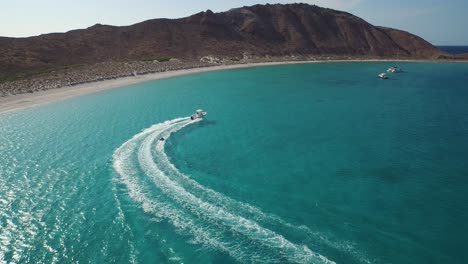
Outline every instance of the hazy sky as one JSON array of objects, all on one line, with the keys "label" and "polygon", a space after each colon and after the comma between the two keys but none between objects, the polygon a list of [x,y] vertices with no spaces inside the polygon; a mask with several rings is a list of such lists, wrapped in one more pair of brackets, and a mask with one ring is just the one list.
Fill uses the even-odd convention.
[{"label": "hazy sky", "polygon": [[[291,3],[297,1],[275,0],[172,0],[168,1],[158,0],[0,0],[0,36],[21,37],[36,35],[53,32],[64,32],[72,29],[85,28],[98,23],[116,25],[128,25],[154,18],[175,18],[187,16],[208,9],[215,11],[225,11],[231,8],[247,5],[271,3]],[[468,21],[465,14],[468,10],[468,0],[316,0],[298,1],[346,11],[356,15],[375,25],[381,25],[405,30],[416,34],[437,45],[468,45]]]}]

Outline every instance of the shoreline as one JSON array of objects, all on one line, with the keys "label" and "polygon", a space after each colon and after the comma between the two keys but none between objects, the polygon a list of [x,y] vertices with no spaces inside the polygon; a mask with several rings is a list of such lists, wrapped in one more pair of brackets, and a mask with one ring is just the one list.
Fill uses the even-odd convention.
[{"label": "shoreline", "polygon": [[403,60],[381,59],[367,59],[363,60],[355,59],[347,60],[323,60],[291,61],[265,62],[222,65],[199,67],[166,71],[162,72],[150,73],[134,76],[121,77],[114,79],[90,82],[77,85],[39,91],[32,93],[26,93],[11,95],[4,97],[0,97],[0,114],[15,111],[64,100],[76,97],[100,92],[112,89],[145,82],[196,74],[208,72],[236,69],[251,68],[256,67],[295,64],[323,63],[346,62],[435,62],[428,60]]}]

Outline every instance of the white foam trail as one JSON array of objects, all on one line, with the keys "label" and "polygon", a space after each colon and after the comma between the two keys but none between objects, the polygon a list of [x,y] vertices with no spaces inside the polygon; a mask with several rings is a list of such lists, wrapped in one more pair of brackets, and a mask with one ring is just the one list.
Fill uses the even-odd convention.
[{"label": "white foam trail", "polygon": [[[167,219],[175,226],[185,230],[189,229],[192,234],[218,249],[226,252],[238,259],[245,261],[247,256],[252,260],[252,254],[243,253],[241,245],[234,245],[222,241],[221,235],[227,230],[233,234],[249,240],[254,243],[275,250],[282,257],[292,262],[305,263],[335,263],[319,254],[312,251],[306,246],[297,245],[271,230],[260,225],[256,221],[237,214],[230,210],[232,205],[241,208],[257,218],[267,217],[272,218],[253,206],[241,203],[226,197],[221,194],[200,185],[177,170],[169,161],[164,151],[165,140],[156,144],[157,164],[152,154],[152,146],[159,137],[169,138],[171,134],[199,120],[191,121],[187,118],[181,118],[155,125],[136,135],[114,152],[114,167],[121,177],[122,181],[126,184],[133,199],[141,204],[146,211],[154,213],[159,213],[161,217]],[[171,200],[184,209],[182,211],[176,208],[169,203],[157,201],[148,197],[141,191],[136,179],[137,169],[130,164],[131,157],[137,147],[138,164],[153,181],[156,186]],[[199,224],[200,220],[221,229],[217,231]],[[158,164],[171,169],[169,173],[165,173]],[[180,178],[173,181],[171,173],[175,174]],[[191,219],[190,214],[195,215],[198,219]]]},{"label": "white foam trail", "polygon": [[[265,213],[255,206],[237,201],[211,189],[205,187],[181,172],[170,161],[164,149],[166,142],[162,142],[156,145],[156,160],[159,168],[167,172],[166,175],[186,189],[190,189],[190,192],[204,200],[230,211],[234,210],[239,214],[247,218],[251,218],[257,221],[276,227],[297,233],[303,235],[309,239],[314,241],[318,241],[330,247],[338,249],[343,252],[347,252],[365,263],[370,263],[350,242],[335,242],[330,240],[323,234],[313,231],[305,225],[298,226],[291,224],[285,221],[278,216]],[[177,131],[168,130],[160,134],[165,138],[169,138],[170,134]]]},{"label": "white foam trail", "polygon": [[178,210],[168,203],[164,203],[150,198],[142,188],[137,179],[136,170],[130,161],[132,155],[141,139],[147,134],[161,130],[171,124],[181,120],[182,119],[155,125],[134,136],[132,139],[126,142],[114,152],[113,158],[114,160],[113,166],[120,176],[120,180],[128,187],[130,197],[135,201],[141,204],[144,211],[149,213],[158,218],[165,219],[171,223],[177,229],[181,231],[188,232],[195,238],[194,242],[208,245],[228,254],[237,259],[244,259],[248,257],[240,252],[236,252],[229,248],[229,244],[217,240],[218,234],[210,231],[194,222],[194,220],[183,212]]},{"label": "white foam trail", "polygon": [[[152,177],[155,183],[164,193],[199,217],[230,227],[231,230],[242,234],[269,247],[286,251],[285,256],[294,262],[302,262],[307,261],[314,256],[320,257],[305,246],[299,246],[294,244],[287,240],[282,236],[268,229],[262,227],[253,221],[234,214],[220,207],[202,200],[189,192],[177,183],[169,179],[157,166],[154,162],[151,153],[151,149],[152,143],[162,134],[154,133],[146,138],[140,148],[138,155],[140,163],[146,171],[146,174]],[[190,123],[185,123],[181,126],[175,126],[166,132],[166,137],[170,137],[170,133],[176,132]],[[163,141],[158,148],[162,148]]]},{"label": "white foam trail", "polygon": [[[114,199],[117,205],[118,215],[116,220],[119,221],[125,231],[128,232],[131,238],[134,239],[134,235],[130,227],[126,222],[126,218],[122,208],[121,203],[117,196],[117,191],[116,186],[114,181],[113,184],[112,188],[114,195]],[[130,252],[129,261],[131,263],[138,263],[137,256],[134,244],[133,242],[129,241]]]},{"label": "white foam trail", "polygon": [[[296,226],[285,221],[278,216],[271,214],[265,213],[255,206],[237,201],[211,189],[205,187],[181,172],[171,163],[164,149],[165,145],[165,141],[156,145],[156,152],[155,154],[157,163],[160,169],[164,169],[168,177],[172,176],[171,180],[175,181],[185,188],[205,201],[212,203],[227,210],[233,211],[247,218],[251,218],[255,220],[275,227],[288,232],[294,232],[303,236],[312,241],[318,241],[332,248],[338,249],[342,252],[346,252],[365,263],[371,263],[365,257],[365,255],[360,252],[349,242],[342,242],[332,241],[323,234],[312,230],[304,225]],[[168,138],[171,134],[184,127],[181,127],[174,131],[171,129],[162,133],[161,136]]]}]

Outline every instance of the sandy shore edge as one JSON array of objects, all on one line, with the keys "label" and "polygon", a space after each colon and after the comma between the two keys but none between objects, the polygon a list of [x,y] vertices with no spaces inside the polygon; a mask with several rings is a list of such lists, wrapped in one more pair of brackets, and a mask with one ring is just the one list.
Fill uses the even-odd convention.
[{"label": "sandy shore edge", "polygon": [[[276,62],[254,63],[227,65],[212,66],[199,68],[186,69],[154,73],[129,77],[124,77],[116,79],[87,83],[78,85],[46,90],[33,93],[18,94],[0,98],[0,113],[10,112],[58,101],[65,100],[70,98],[99,92],[111,89],[149,81],[158,80],[192,74],[224,70],[267,66],[291,64],[318,63],[333,62],[375,62],[396,61],[394,60],[325,60],[318,61],[288,61]],[[403,61],[409,62],[407,59]]]}]

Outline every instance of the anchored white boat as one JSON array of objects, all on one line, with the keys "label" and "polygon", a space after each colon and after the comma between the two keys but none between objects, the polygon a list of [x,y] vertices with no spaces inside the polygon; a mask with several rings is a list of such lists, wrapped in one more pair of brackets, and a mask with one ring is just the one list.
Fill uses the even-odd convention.
[{"label": "anchored white boat", "polygon": [[389,73],[397,73],[401,72],[401,69],[397,68],[399,67],[394,66],[390,67],[387,71]]},{"label": "anchored white boat", "polygon": [[203,118],[206,114],[207,116],[207,112],[203,111],[202,109],[198,109],[195,114],[191,115],[191,120],[196,120],[194,119]]},{"label": "anchored white boat", "polygon": [[383,73],[380,73],[378,76],[379,78],[384,79],[388,79],[388,78],[387,74]]}]

